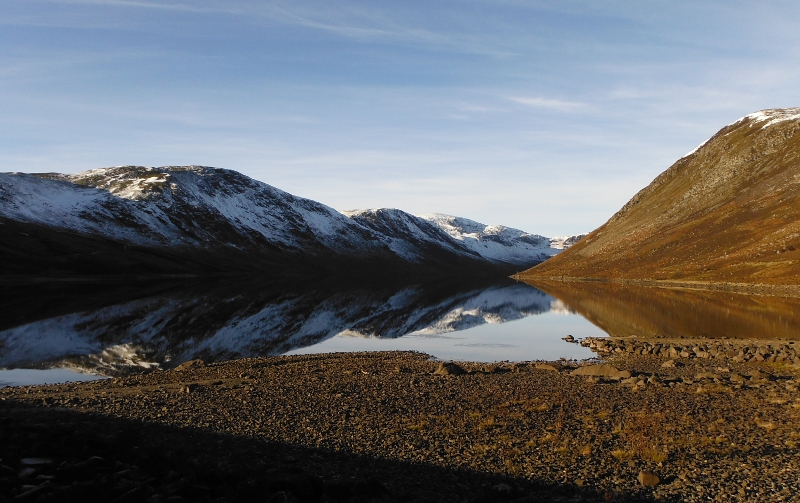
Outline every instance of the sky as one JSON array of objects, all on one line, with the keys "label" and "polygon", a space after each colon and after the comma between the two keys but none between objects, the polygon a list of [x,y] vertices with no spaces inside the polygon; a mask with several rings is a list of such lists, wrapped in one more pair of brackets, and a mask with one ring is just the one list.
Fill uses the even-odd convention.
[{"label": "sky", "polygon": [[800,4],[796,1],[582,1],[462,0],[458,1],[80,0],[3,0],[0,4],[0,171],[71,173],[114,165],[206,165],[235,170],[299,196],[311,198],[341,210],[392,206],[415,214],[446,213],[550,236],[583,233],[598,227],[663,170],[725,125],[759,109],[800,106]]}]

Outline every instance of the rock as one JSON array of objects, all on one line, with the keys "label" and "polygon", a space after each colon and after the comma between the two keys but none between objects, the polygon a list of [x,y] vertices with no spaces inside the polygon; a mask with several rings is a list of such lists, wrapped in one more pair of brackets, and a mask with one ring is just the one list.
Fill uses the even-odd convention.
[{"label": "rock", "polygon": [[561,339],[565,341],[571,343],[575,342],[575,338],[571,334],[564,337]]},{"label": "rock", "polygon": [[276,469],[268,470],[265,474],[264,480],[267,491],[273,493],[283,492],[284,493],[291,493],[301,501],[318,501],[322,496],[324,488],[322,480],[316,476],[299,469],[289,468]]},{"label": "rock", "polygon": [[637,386],[636,385],[638,381],[638,377],[631,377],[624,379],[620,380],[620,384],[624,385],[635,386]]},{"label": "rock", "polygon": [[20,460],[20,465],[34,467],[38,466],[49,465],[53,463],[53,460],[49,458],[24,458]]},{"label": "rock", "polygon": [[535,366],[536,369],[551,371],[559,371],[563,368],[560,363],[556,362],[550,362],[548,363],[536,363]]},{"label": "rock", "polygon": [[501,483],[492,487],[492,492],[498,495],[502,495],[509,496],[513,493],[512,487],[507,484]]},{"label": "rock", "polygon": [[184,393],[194,393],[200,390],[200,385],[195,383],[184,385],[181,391]]},{"label": "rock", "polygon": [[598,365],[589,365],[580,367],[576,370],[572,371],[570,375],[577,376],[595,376],[615,380],[626,379],[631,377],[631,373],[626,370],[620,370],[612,366],[604,364]]},{"label": "rock", "polygon": [[177,366],[174,370],[186,370],[190,369],[201,368],[205,366],[205,362],[199,358],[194,360],[190,360],[183,363]]},{"label": "rock", "polygon": [[452,362],[441,362],[438,367],[434,372],[435,375],[462,375],[467,373],[463,368],[456,364]]},{"label": "rock", "polygon": [[22,479],[27,479],[31,478],[39,472],[39,471],[37,467],[25,467],[20,470],[18,474],[18,477]]},{"label": "rock", "polygon": [[675,368],[676,364],[675,360],[670,360],[663,362],[661,365],[662,368]]},{"label": "rock", "polygon": [[637,478],[641,485],[645,487],[654,487],[660,483],[660,478],[651,472],[647,471],[640,471],[640,472]]},{"label": "rock", "polygon": [[717,380],[721,379],[721,376],[717,374],[710,372],[701,372],[697,374],[696,375],[694,379],[698,381],[704,379],[712,379],[710,380],[717,379]]}]

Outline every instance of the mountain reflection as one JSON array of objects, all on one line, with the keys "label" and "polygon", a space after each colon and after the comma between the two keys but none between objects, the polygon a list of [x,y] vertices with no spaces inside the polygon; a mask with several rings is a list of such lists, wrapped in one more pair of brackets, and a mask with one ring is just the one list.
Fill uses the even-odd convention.
[{"label": "mountain reflection", "polygon": [[609,283],[536,281],[530,284],[561,300],[572,309],[612,336],[623,337],[634,335],[649,337],[762,338],[800,339],[800,299],[749,295],[715,291],[647,287]]},{"label": "mountain reflection", "polygon": [[3,312],[8,314],[0,323],[0,367],[13,368],[73,367],[114,376],[155,367],[170,367],[187,360],[197,358],[214,361],[246,357],[274,355],[313,345],[342,333],[364,337],[395,338],[411,333],[439,334],[466,329],[486,323],[501,323],[548,311],[561,305],[549,295],[529,286],[508,280],[490,284],[437,283],[433,284],[372,284],[348,285],[330,281],[302,284],[291,283],[223,282],[183,285],[158,284],[154,285],[63,287],[52,286],[19,288],[0,299]]}]

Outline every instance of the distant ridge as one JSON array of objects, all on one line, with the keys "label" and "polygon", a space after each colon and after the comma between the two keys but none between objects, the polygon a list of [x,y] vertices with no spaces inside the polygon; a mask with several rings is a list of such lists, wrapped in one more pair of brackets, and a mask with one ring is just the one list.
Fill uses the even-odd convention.
[{"label": "distant ridge", "polygon": [[453,273],[457,271],[509,273],[542,261],[564,249],[560,242],[499,226],[488,226],[456,217],[448,217],[483,229],[468,239],[451,235],[450,227],[394,209],[361,210],[344,214],[318,202],[293,195],[231,170],[199,166],[146,167],[127,166],[93,170],[71,175],[54,173],[38,174],[0,173],[0,276],[31,275],[46,276],[129,275],[267,272],[274,274],[364,274]]},{"label": "distant ridge", "polygon": [[563,278],[620,280],[753,283],[771,285],[800,284],[800,108],[764,110],[748,115],[725,127],[708,140],[679,160],[636,195],[607,222],[562,254],[518,275],[521,279]]}]

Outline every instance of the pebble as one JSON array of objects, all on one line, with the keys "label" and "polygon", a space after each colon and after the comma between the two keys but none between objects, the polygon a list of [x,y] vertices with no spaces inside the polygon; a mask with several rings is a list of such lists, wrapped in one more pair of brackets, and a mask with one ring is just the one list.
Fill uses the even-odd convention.
[{"label": "pebble", "polygon": [[[791,501],[787,495],[800,493],[798,442],[792,435],[798,395],[787,390],[792,369],[764,367],[763,375],[752,372],[755,364],[725,364],[732,372],[718,371],[719,360],[698,358],[685,367],[661,368],[665,357],[627,353],[605,365],[631,376],[616,381],[590,373],[594,386],[569,374],[576,369],[572,361],[491,365],[452,361],[463,373],[451,380],[432,374],[450,366],[416,353],[359,353],[293,356],[240,360],[176,371],[161,371],[109,381],[0,390],[0,459],[13,470],[0,470],[0,500],[13,498],[46,482],[47,486],[28,501],[65,500],[83,484],[102,501],[216,501],[371,501],[494,501],[501,497],[492,488],[504,483],[512,490],[504,499],[530,501],[648,501],[654,498],[698,503],[710,495],[734,494],[744,484],[750,501]],[[654,486],[642,485],[640,471],[667,478]],[[22,458],[52,459],[52,464],[23,467]],[[201,391],[188,396],[180,390],[194,384]],[[702,394],[682,381],[703,383]],[[666,476],[670,473],[688,474],[687,482]],[[18,478],[18,469],[32,468],[28,478]],[[638,441],[653,439],[656,451]],[[744,379],[735,391],[736,375]]]}]

